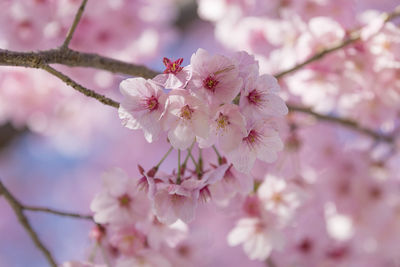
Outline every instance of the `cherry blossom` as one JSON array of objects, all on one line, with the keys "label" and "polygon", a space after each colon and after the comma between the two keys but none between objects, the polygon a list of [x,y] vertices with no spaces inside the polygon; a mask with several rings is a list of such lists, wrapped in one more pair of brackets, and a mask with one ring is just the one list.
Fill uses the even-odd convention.
[{"label": "cherry blossom", "polygon": [[162,128],[160,122],[164,109],[166,97],[161,87],[149,80],[146,80],[142,78],[132,78],[123,81],[120,86],[121,92],[124,96],[124,99],[119,108],[119,116],[121,119],[124,126],[131,129],[143,129],[146,140],[150,143],[158,139],[160,133]]},{"label": "cherry blossom", "polygon": [[201,182],[198,182],[190,180],[185,180],[180,184],[170,184],[160,185],[163,187],[158,189],[154,196],[153,207],[155,214],[160,222],[167,224],[171,224],[175,222],[179,219],[186,223],[190,222],[194,219],[197,202],[199,195],[200,186]]},{"label": "cherry blossom", "polygon": [[234,61],[224,56],[218,55],[211,56],[205,49],[199,49],[191,56],[192,78],[187,85],[187,89],[191,90],[193,93],[213,104],[228,103],[233,100],[240,91],[243,81],[238,75],[238,70]]},{"label": "cherry blossom", "polygon": [[209,112],[206,105],[199,99],[191,95],[185,90],[174,90],[169,93],[166,108],[166,112],[164,122],[164,128],[168,128],[168,138],[174,148],[184,150],[188,148],[195,140],[198,137],[206,139],[209,135]]},{"label": "cherry blossom", "polygon": [[277,131],[272,127],[271,123],[261,120],[248,125],[247,134],[241,138],[238,146],[227,154],[227,158],[231,161],[237,170],[247,173],[251,171],[256,159],[259,159],[265,162],[274,162],[277,158],[277,152],[283,149],[283,144]]},{"label": "cherry blossom", "polygon": [[283,245],[283,238],[281,233],[273,227],[273,225],[268,225],[263,221],[258,218],[244,218],[239,220],[235,228],[229,233],[228,237],[228,241],[229,245],[234,246],[241,244],[243,244],[243,248],[246,253],[250,259],[265,260],[270,254],[273,248],[281,248]]},{"label": "cherry blossom", "polygon": [[104,188],[102,192],[98,193],[93,200],[90,207],[95,214],[93,219],[98,223],[104,224],[107,223],[125,223],[134,220],[141,220],[145,219],[149,207],[140,200],[143,197],[138,194],[136,187],[136,181],[128,177],[124,171],[120,169],[113,169],[103,175]]},{"label": "cherry blossom", "polygon": [[288,112],[288,110],[285,103],[277,94],[280,88],[276,80],[273,76],[269,75],[261,75],[263,76],[253,77],[248,79],[245,86],[244,90],[241,94],[240,103],[240,107],[243,114],[248,118],[252,118],[253,116],[257,116],[261,118],[266,118],[270,116],[275,117],[286,115]]},{"label": "cherry blossom", "polygon": [[184,88],[187,84],[191,77],[191,66],[181,67],[183,61],[183,57],[175,61],[172,61],[167,58],[163,58],[163,62],[166,68],[163,74],[160,74],[153,78],[153,81],[159,84],[168,89],[173,89]]},{"label": "cherry blossom", "polygon": [[208,147],[216,143],[218,143],[223,151],[228,152],[233,150],[246,134],[245,123],[245,119],[239,110],[238,106],[231,104],[226,104],[216,109],[215,114],[211,120],[210,127],[210,134],[207,139],[199,138],[199,145],[201,148]]}]

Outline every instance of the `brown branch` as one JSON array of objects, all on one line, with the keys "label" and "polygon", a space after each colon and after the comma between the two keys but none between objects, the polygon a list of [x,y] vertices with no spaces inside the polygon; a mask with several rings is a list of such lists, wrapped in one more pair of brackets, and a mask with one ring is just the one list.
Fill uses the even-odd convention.
[{"label": "brown branch", "polygon": [[[360,40],[360,35],[361,31],[357,30],[349,34],[349,36],[343,41],[329,48],[326,48],[315,54],[308,59],[286,70],[280,72],[274,75],[278,79],[290,73],[292,73],[298,70],[311,63],[321,59],[327,55],[339,50],[359,40]],[[397,6],[393,12],[383,14],[385,17],[384,23],[388,22],[400,16],[400,6]]]},{"label": "brown branch", "polygon": [[380,134],[370,129],[364,127],[360,125],[355,121],[346,118],[342,118],[328,115],[321,114],[314,111],[310,108],[288,104],[289,110],[292,112],[299,112],[311,115],[318,119],[339,124],[348,128],[355,131],[360,132],[371,137],[376,140],[381,140],[386,142],[391,143],[394,141],[393,137],[391,136]]},{"label": "brown branch", "polygon": [[124,74],[132,76],[142,77],[147,79],[155,77],[159,72],[149,69],[142,65],[137,65],[106,57],[97,54],[80,52],[69,49],[56,49],[33,52],[19,52],[1,49],[0,50],[0,65],[9,66],[18,66],[34,68],[39,68],[44,65],[55,64],[60,64],[71,67],[86,67],[104,70],[114,73]]},{"label": "brown branch", "polygon": [[22,226],[23,226],[30,236],[32,240],[38,249],[43,253],[51,267],[57,267],[57,265],[50,251],[47,249],[39,238],[37,234],[32,227],[28,219],[24,214],[23,211],[23,207],[20,203],[7,189],[2,183],[0,180],[0,192],[5,198],[9,203],[13,209],[18,219]]},{"label": "brown branch", "polygon": [[75,213],[66,212],[52,209],[44,207],[37,207],[33,206],[21,205],[22,209],[25,210],[36,212],[43,212],[61,216],[76,218],[81,219],[89,220],[93,220],[93,217],[90,215],[86,215]]},{"label": "brown branch", "polygon": [[58,78],[63,81],[68,85],[72,87],[76,90],[85,95],[89,97],[97,99],[97,100],[106,105],[108,105],[117,108],[119,107],[119,103],[103,95],[99,94],[92,90],[86,88],[76,82],[67,76],[51,67],[48,65],[44,65],[40,67]]},{"label": "brown branch", "polygon": [[72,38],[77,26],[78,25],[84,11],[87,1],[88,0],[83,0],[76,14],[72,25],[68,32],[65,40],[61,48],[65,49],[69,47],[68,46]]}]

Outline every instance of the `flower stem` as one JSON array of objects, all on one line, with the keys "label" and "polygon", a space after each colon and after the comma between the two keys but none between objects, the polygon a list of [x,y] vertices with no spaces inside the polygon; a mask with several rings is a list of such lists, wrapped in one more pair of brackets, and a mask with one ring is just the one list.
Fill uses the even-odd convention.
[{"label": "flower stem", "polygon": [[168,156],[169,155],[173,148],[172,145],[170,148],[158,163],[158,164],[154,167],[158,169],[163,162]]},{"label": "flower stem", "polygon": [[181,161],[181,152],[182,151],[178,150],[178,168],[177,179],[176,183],[179,184],[181,183],[181,163],[180,165]]},{"label": "flower stem", "polygon": [[193,141],[192,145],[191,145],[187,151],[188,151],[188,152],[182,165],[183,168],[186,168],[187,162],[189,158],[189,156],[191,152],[194,145],[195,141]]},{"label": "flower stem", "polygon": [[218,158],[218,164],[221,165],[222,163],[222,158],[217,148],[213,145],[212,147],[216,154]]}]

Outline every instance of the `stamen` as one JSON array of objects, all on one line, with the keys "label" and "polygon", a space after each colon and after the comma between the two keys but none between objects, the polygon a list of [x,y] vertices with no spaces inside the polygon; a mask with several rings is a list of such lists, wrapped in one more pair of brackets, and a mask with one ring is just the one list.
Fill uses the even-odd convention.
[{"label": "stamen", "polygon": [[243,141],[249,146],[253,148],[255,146],[261,142],[261,136],[258,132],[253,129],[249,132],[249,133],[247,137],[243,138]]},{"label": "stamen", "polygon": [[224,115],[221,113],[220,113],[218,118],[216,119],[217,125],[217,129],[225,129],[227,125],[229,125],[230,124],[228,116]]},{"label": "stamen", "polygon": [[249,103],[253,104],[257,106],[260,106],[264,101],[263,97],[263,93],[262,93],[256,90],[258,89],[254,89],[248,94],[247,98],[249,102]]},{"label": "stamen", "polygon": [[192,117],[192,113],[193,115],[194,110],[192,109],[187,105],[185,105],[185,106],[181,108],[181,110],[180,117],[186,120],[190,120]]},{"label": "stamen", "polygon": [[131,200],[130,196],[127,194],[125,194],[123,195],[118,198],[119,202],[119,204],[121,207],[125,207],[128,208],[130,206]]},{"label": "stamen", "polygon": [[152,111],[158,109],[159,104],[158,99],[154,96],[149,97],[146,101],[146,108],[150,111]]},{"label": "stamen", "polygon": [[169,73],[177,75],[176,74],[178,73],[184,68],[179,66],[183,63],[183,58],[179,58],[179,59],[175,61],[171,61],[171,60],[165,57],[164,56],[163,62],[166,68],[164,71],[165,74],[169,74]]},{"label": "stamen", "polygon": [[203,82],[203,86],[207,89],[213,92],[215,92],[216,87],[219,83],[219,81],[213,76],[209,75]]}]

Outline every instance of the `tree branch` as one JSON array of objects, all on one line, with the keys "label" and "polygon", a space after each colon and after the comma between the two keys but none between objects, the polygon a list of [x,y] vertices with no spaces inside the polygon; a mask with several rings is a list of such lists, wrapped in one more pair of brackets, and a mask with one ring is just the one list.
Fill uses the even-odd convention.
[{"label": "tree branch", "polygon": [[69,49],[62,49],[56,49],[33,52],[19,52],[1,49],[0,50],[0,65],[9,66],[18,66],[34,68],[39,68],[44,65],[55,64],[60,64],[71,67],[86,67],[104,70],[111,72],[133,76],[142,77],[147,79],[155,77],[159,73],[153,70],[149,69],[142,65],[137,65],[106,57],[97,54],[80,52]]},{"label": "tree branch", "polygon": [[72,87],[76,90],[85,95],[89,97],[97,99],[97,100],[106,105],[113,106],[111,107],[117,108],[119,107],[119,103],[103,95],[99,94],[92,90],[86,88],[76,82],[67,76],[51,67],[48,65],[44,65],[40,67],[58,78],[63,81],[68,85]]},{"label": "tree branch", "polygon": [[93,217],[90,215],[82,215],[82,214],[66,212],[52,209],[44,207],[37,207],[33,206],[21,205],[22,209],[25,210],[36,212],[43,212],[61,216],[68,217],[76,218],[80,219],[91,220],[93,221]]},{"label": "tree branch", "polygon": [[[311,63],[321,59],[327,55],[331,53],[339,50],[359,40],[360,40],[360,36],[361,30],[357,30],[349,34],[349,37],[336,45],[329,48],[324,49],[310,57],[310,58],[286,70],[280,72],[274,75],[278,79],[290,73],[292,73],[298,70]],[[386,18],[385,17],[384,24],[400,16],[400,6],[397,6],[393,12],[389,13],[383,14]]]},{"label": "tree branch", "polygon": [[288,104],[290,112],[299,112],[311,115],[318,119],[325,121],[330,122],[336,123],[355,131],[359,132],[371,137],[376,140],[381,140],[390,143],[395,142],[392,136],[380,134],[370,129],[364,127],[360,125],[355,121],[346,118],[342,118],[328,115],[321,114],[314,111],[310,108]]},{"label": "tree branch", "polygon": [[65,40],[61,48],[65,49],[69,47],[68,46],[72,38],[77,26],[78,25],[84,11],[87,1],[88,0],[83,0],[76,14],[72,25],[68,32]]},{"label": "tree branch", "polygon": [[0,180],[0,192],[5,198],[9,203],[13,209],[18,219],[22,226],[23,226],[30,236],[32,240],[38,249],[43,253],[51,267],[57,267],[57,265],[50,251],[47,249],[39,238],[37,234],[32,227],[28,219],[24,214],[23,211],[23,207],[20,203],[7,189],[2,183]]}]

